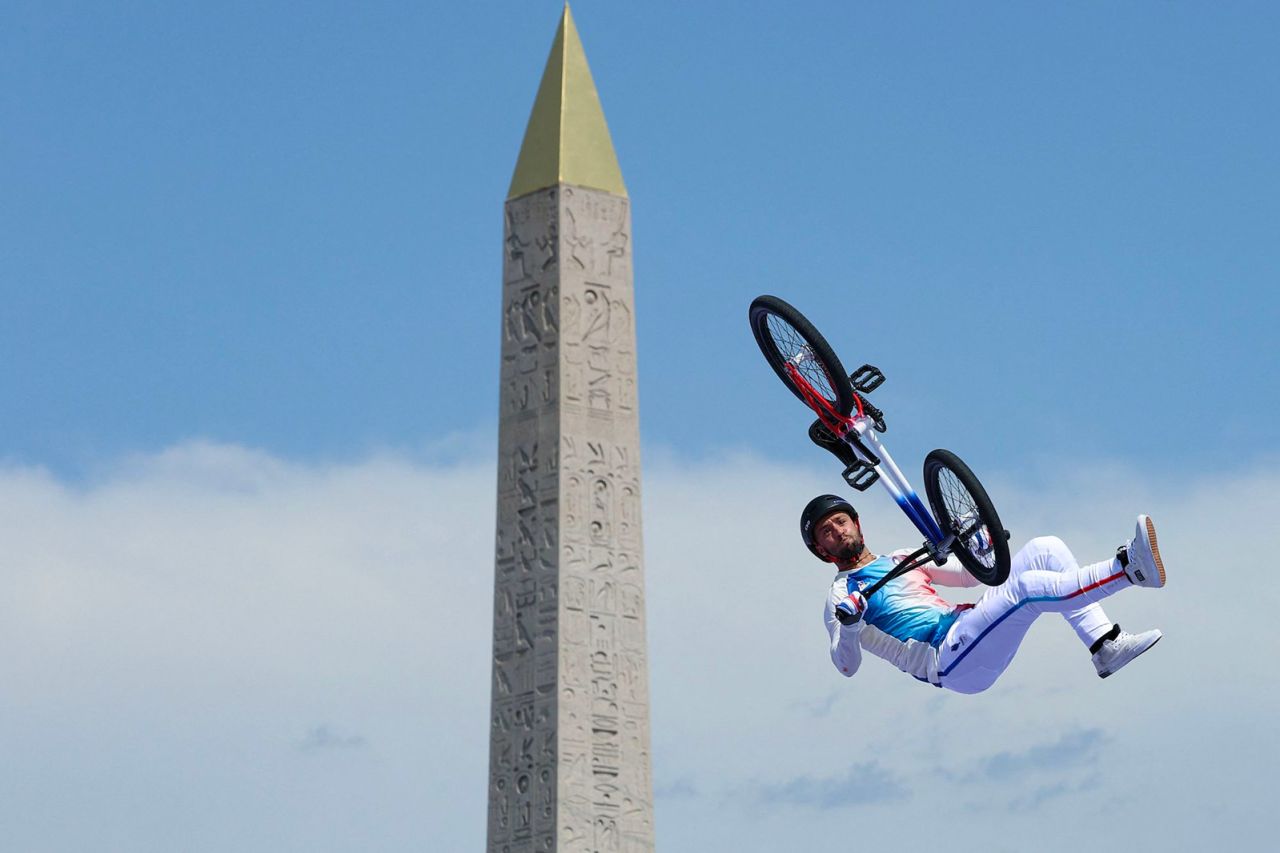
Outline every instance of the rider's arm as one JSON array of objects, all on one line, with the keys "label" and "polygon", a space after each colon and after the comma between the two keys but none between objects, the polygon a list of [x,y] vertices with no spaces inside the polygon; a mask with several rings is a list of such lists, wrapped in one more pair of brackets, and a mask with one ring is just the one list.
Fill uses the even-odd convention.
[{"label": "rider's arm", "polygon": [[972,587],[979,586],[980,582],[969,573],[953,556],[949,556],[941,567],[929,561],[920,568],[936,585],[952,587]]},{"label": "rider's arm", "polygon": [[825,623],[830,636],[830,652],[833,663],[840,672],[847,677],[852,676],[860,666],[862,658],[860,642],[860,633],[865,623],[861,621],[851,625],[842,625],[836,618],[835,607],[847,594],[843,581],[838,581],[833,584],[826,606],[824,616]]}]

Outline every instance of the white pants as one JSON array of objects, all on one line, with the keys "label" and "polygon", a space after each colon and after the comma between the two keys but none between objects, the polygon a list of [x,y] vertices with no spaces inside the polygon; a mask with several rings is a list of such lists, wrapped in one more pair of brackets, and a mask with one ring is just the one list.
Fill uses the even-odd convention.
[{"label": "white pants", "polygon": [[1087,646],[1112,628],[1097,602],[1119,589],[1132,585],[1116,559],[1080,567],[1066,545],[1056,537],[1034,538],[1012,558],[1010,575],[1004,583],[987,591],[973,608],[963,612],[949,630],[939,652],[939,671],[941,686],[962,693],[978,693],[990,687],[1011,662],[1030,625],[1041,613],[1054,612],[1063,614]]}]

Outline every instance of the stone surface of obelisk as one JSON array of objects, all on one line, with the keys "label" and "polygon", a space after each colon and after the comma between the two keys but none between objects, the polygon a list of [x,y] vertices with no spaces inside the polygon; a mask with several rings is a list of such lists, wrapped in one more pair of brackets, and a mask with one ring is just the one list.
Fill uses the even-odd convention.
[{"label": "stone surface of obelisk", "polygon": [[654,847],[640,505],[640,473],[629,201],[577,29],[566,5],[533,107],[505,207],[502,342],[488,829],[488,850],[494,853],[532,853],[544,851],[649,851]]}]

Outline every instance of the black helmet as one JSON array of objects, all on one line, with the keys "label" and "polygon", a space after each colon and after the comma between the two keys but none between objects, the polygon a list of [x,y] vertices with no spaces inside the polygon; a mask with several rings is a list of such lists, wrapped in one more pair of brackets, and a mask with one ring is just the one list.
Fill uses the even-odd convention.
[{"label": "black helmet", "polygon": [[802,538],[807,548],[816,556],[828,562],[834,562],[828,558],[821,555],[815,546],[813,532],[815,527],[821,520],[835,512],[842,511],[848,513],[853,520],[858,520],[857,510],[843,498],[835,495],[825,494],[814,498],[807,504],[802,513],[800,525]]}]

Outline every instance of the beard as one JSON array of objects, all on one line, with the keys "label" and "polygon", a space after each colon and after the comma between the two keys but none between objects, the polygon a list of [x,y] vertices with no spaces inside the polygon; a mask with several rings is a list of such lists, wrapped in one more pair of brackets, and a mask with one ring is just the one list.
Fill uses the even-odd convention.
[{"label": "beard", "polygon": [[851,562],[855,561],[860,557],[864,550],[864,541],[860,538],[852,538],[844,541],[835,555],[838,562]]}]

